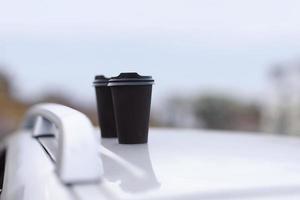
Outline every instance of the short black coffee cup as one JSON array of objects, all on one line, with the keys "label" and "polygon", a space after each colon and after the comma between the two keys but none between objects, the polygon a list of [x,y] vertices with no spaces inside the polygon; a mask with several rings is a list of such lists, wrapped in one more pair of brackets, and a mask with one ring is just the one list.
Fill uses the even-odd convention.
[{"label": "short black coffee cup", "polygon": [[117,137],[116,125],[115,120],[113,108],[112,96],[110,87],[108,87],[108,81],[109,79],[102,75],[100,75],[95,77],[94,85],[95,87],[96,93],[97,107],[98,115],[98,119],[101,131],[101,136],[104,138],[108,138]]},{"label": "short black coffee cup", "polygon": [[136,73],[121,73],[119,76],[111,78],[108,85],[111,89],[113,101],[118,139],[120,144],[136,144],[147,143],[148,139],[149,120],[151,103],[152,86],[154,82],[151,76],[141,76]]}]

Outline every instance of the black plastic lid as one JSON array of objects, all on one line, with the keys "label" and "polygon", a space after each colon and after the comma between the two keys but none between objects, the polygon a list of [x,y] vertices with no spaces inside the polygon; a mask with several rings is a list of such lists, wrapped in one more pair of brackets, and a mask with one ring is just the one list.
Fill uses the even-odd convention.
[{"label": "black plastic lid", "polygon": [[152,76],[142,76],[135,72],[129,72],[125,73],[120,73],[120,75],[115,77],[112,77],[109,81],[108,86],[116,86],[133,85],[150,85],[154,84],[154,79],[153,81]]},{"label": "black plastic lid", "polygon": [[108,78],[103,75],[99,75],[95,76],[95,79],[93,83],[94,86],[107,86],[109,81],[109,78]]}]

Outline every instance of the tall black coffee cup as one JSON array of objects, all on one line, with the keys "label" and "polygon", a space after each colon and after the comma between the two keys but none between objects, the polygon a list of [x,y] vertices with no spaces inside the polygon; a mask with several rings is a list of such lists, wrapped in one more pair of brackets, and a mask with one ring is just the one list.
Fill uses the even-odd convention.
[{"label": "tall black coffee cup", "polygon": [[113,108],[112,96],[110,87],[108,87],[108,81],[109,79],[102,75],[100,75],[95,77],[94,86],[95,86],[96,94],[97,106],[98,114],[98,118],[101,131],[101,136],[104,138],[108,138],[117,137],[116,125],[115,120]]},{"label": "tall black coffee cup", "polygon": [[148,137],[149,121],[151,102],[152,84],[153,86],[154,81],[151,76],[141,76],[136,73],[121,73],[119,76],[111,78],[108,85],[111,88],[113,100],[117,131],[118,139],[120,144],[136,144],[147,143]]}]

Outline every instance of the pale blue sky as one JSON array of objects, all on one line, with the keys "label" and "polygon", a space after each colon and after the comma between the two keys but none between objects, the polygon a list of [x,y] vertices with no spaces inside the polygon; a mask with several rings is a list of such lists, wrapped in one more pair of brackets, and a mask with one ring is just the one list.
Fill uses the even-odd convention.
[{"label": "pale blue sky", "polygon": [[50,87],[54,90],[64,91],[88,102],[95,97],[91,85],[94,74],[116,75],[123,71],[136,71],[146,75],[153,75],[156,81],[154,99],[158,99],[165,94],[174,92],[203,91],[211,88],[249,96],[261,96],[267,89],[267,81],[266,74],[271,64],[291,59],[297,59],[300,54],[300,1],[294,1],[255,0],[249,1],[227,0],[222,1],[210,0],[185,1],[165,0],[140,1],[136,0],[126,1],[87,1],[35,0],[23,1],[11,0],[0,4],[0,61],[7,64],[6,70],[15,78],[17,88],[25,98],[30,98],[43,93],[45,89]]}]

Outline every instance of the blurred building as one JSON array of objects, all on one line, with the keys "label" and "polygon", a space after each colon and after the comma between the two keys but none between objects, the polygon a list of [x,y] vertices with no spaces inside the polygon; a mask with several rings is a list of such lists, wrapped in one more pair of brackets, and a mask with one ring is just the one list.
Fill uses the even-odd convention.
[{"label": "blurred building", "polygon": [[265,106],[262,125],[265,132],[294,135],[300,135],[300,62],[296,63],[291,63],[283,65],[273,67],[270,74],[271,81],[270,92],[270,98],[266,102],[266,106]]}]

